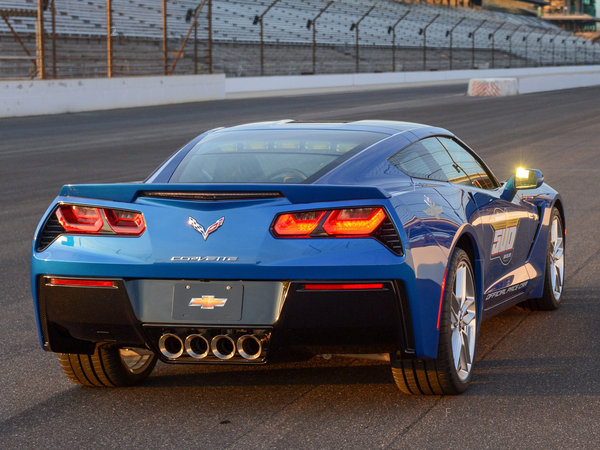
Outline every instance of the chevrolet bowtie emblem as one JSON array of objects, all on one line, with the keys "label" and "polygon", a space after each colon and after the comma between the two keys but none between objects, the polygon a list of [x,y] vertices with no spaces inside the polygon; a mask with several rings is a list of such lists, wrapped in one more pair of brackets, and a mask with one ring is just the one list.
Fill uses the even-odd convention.
[{"label": "chevrolet bowtie emblem", "polygon": [[204,295],[200,298],[191,298],[190,303],[189,301],[189,306],[199,306],[203,309],[208,309],[212,310],[216,307],[223,307],[226,303],[228,299],[226,298],[216,298],[212,295]]},{"label": "chevrolet bowtie emblem", "polygon": [[202,235],[205,241],[206,241],[209,235],[223,225],[224,217],[222,217],[213,224],[211,225],[205,230],[203,226],[196,221],[193,217],[188,217],[188,224],[191,226]]}]

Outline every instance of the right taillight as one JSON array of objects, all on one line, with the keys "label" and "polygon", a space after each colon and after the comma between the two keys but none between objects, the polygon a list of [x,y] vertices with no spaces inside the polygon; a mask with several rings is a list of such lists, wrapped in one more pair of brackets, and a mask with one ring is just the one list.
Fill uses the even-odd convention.
[{"label": "right taillight", "polygon": [[368,236],[381,224],[386,217],[385,211],[380,207],[374,208],[358,208],[335,210],[331,212],[323,224],[323,228],[326,233],[333,236]]},{"label": "right taillight", "polygon": [[273,235],[278,238],[372,238],[376,239],[397,255],[403,255],[403,248],[398,231],[383,207],[377,206],[345,208],[290,212],[281,214],[276,217],[271,228]]}]

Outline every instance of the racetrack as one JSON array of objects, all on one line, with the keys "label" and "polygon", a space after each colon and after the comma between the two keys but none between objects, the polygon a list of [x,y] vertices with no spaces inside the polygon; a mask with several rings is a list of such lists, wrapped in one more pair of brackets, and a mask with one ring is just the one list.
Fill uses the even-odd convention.
[{"label": "racetrack", "polygon": [[[600,87],[499,98],[465,97],[465,84],[339,94],[225,101],[105,112],[0,120],[0,266],[2,270],[0,372],[0,447],[127,447],[277,448],[405,447],[597,447],[600,440],[600,245],[597,233],[600,222]],[[530,312],[515,307],[481,325],[473,385],[459,397],[409,397],[396,390],[387,363],[335,357],[330,362],[318,357],[308,362],[255,367],[172,366],[160,363],[144,386],[117,390],[80,388],[70,383],[61,372],[55,355],[43,352],[39,347],[29,288],[29,250],[35,226],[62,184],[139,180],[191,138],[208,128],[245,122],[286,118],[301,120],[354,120],[370,118],[423,122],[449,128],[478,151],[502,180],[519,164],[543,170],[547,182],[562,193],[566,207],[568,233],[566,287],[561,308],[554,312]]]}]

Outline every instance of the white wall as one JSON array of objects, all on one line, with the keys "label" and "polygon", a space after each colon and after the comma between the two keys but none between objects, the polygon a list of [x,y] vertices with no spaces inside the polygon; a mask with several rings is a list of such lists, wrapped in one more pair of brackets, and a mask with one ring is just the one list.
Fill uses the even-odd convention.
[{"label": "white wall", "polygon": [[519,94],[548,91],[560,89],[594,86],[600,85],[600,71],[596,72],[590,72],[567,74],[557,74],[529,77],[523,77],[519,78],[519,85],[518,90]]},{"label": "white wall", "polygon": [[600,85],[600,66],[566,66],[537,68],[384,73],[230,78],[226,79],[224,75],[202,75],[138,77],[99,79],[0,81],[0,117],[10,117],[53,114],[157,105],[223,99],[227,97],[261,97],[271,95],[294,94],[379,87],[403,87],[421,83],[466,82],[472,78],[511,77],[520,79],[520,93],[560,89],[585,86]]},{"label": "white wall", "polygon": [[380,85],[405,85],[413,83],[428,83],[450,81],[467,81],[472,78],[488,78],[532,76],[557,74],[588,73],[595,72],[600,74],[600,66],[570,66],[510,69],[466,70],[444,71],[409,72],[403,72],[327,75],[282,76],[227,78],[225,84],[228,98],[255,96],[258,95],[279,94],[283,91],[294,91],[299,92],[325,88],[334,88],[344,87],[351,88]]},{"label": "white wall", "polygon": [[130,77],[126,78],[7,81],[0,82],[0,117],[9,117],[52,114],[136,107],[219,99],[225,98],[225,75],[220,75]]}]

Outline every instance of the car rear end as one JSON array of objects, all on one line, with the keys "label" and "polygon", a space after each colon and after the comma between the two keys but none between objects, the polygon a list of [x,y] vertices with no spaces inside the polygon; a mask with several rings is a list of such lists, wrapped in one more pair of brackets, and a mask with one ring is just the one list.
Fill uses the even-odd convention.
[{"label": "car rear end", "polygon": [[34,242],[32,262],[32,278],[43,346],[48,350],[66,353],[90,353],[98,342],[107,342],[125,346],[147,346],[169,362],[218,362],[259,363],[295,348],[317,353],[346,352],[387,352],[398,348],[413,349],[403,279],[410,278],[395,214],[385,193],[376,188],[308,185],[216,185],[206,186],[133,184],[112,186],[107,192],[104,186],[66,186],[42,220]]},{"label": "car rear end", "polygon": [[358,156],[370,151],[396,131],[379,127],[346,124],[296,125],[277,123],[241,127],[206,133],[177,153],[144,183],[65,186],[44,216],[37,231],[32,255],[32,282],[43,347],[50,351],[74,354],[92,353],[100,342],[123,347],[148,347],[167,362],[230,363],[261,363],[298,349],[311,353],[376,353],[397,351],[414,352],[411,312],[407,292],[415,287],[415,272],[407,260],[404,230],[387,193],[374,186],[317,183],[320,178],[343,166],[362,171]]}]

